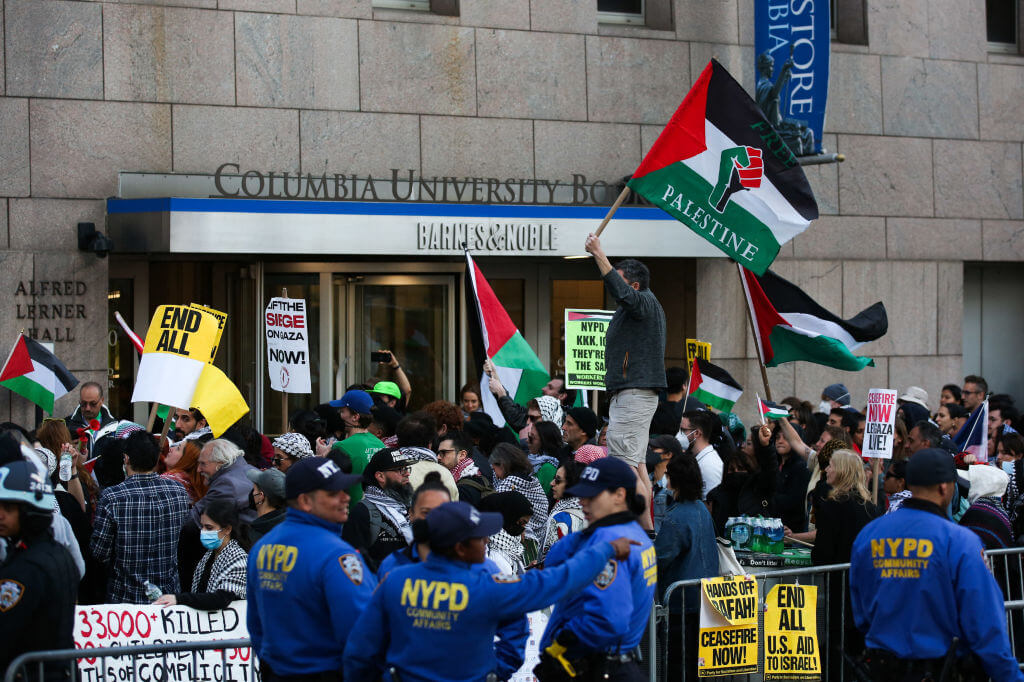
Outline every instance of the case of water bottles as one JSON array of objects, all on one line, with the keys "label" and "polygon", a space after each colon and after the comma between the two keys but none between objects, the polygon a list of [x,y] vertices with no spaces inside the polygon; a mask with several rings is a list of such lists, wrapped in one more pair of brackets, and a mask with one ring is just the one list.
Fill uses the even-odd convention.
[{"label": "case of water bottles", "polygon": [[749,517],[745,515],[738,517],[730,517],[726,523],[725,535],[735,550],[781,555],[784,550],[784,526],[780,518]]}]

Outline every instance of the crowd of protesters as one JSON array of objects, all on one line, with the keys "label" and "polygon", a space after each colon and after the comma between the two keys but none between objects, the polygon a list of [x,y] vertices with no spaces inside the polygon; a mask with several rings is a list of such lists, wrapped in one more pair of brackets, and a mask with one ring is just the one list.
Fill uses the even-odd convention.
[{"label": "crowd of protesters", "polygon": [[[443,504],[459,500],[501,522],[484,544],[485,557],[510,581],[544,567],[555,544],[589,526],[581,500],[573,494],[586,467],[608,457],[607,425],[556,375],[537,398],[516,404],[488,364],[488,386],[501,412],[499,422],[482,410],[481,386],[466,384],[453,402],[438,400],[412,410],[410,381],[404,376],[352,386],[337,400],[291,413],[287,432],[271,438],[239,422],[215,438],[201,412],[179,407],[166,417],[174,424],[163,436],[109,413],[99,384],[82,384],[79,409],[65,419],[45,419],[31,430],[12,423],[0,425],[0,466],[27,460],[54,488],[51,536],[67,550],[79,578],[77,603],[154,603],[214,610],[247,596],[252,557],[247,550],[284,520],[295,501],[292,479],[310,475],[303,461],[326,462],[347,481],[340,540],[355,549],[368,570],[382,577],[431,553],[428,531],[414,529]],[[659,591],[675,581],[719,575],[719,551],[716,541],[730,518],[744,515],[782,518],[788,538],[810,546],[813,564],[848,563],[857,534],[873,519],[895,511],[909,498],[906,460],[918,450],[944,449],[960,470],[949,518],[977,534],[986,549],[1008,548],[1024,542],[1024,437],[1016,430],[1022,419],[1010,395],[990,395],[986,380],[975,375],[945,386],[935,401],[920,387],[909,386],[898,395],[893,456],[872,482],[871,462],[861,456],[865,418],[843,383],[826,386],[815,403],[795,397],[785,398],[790,417],[745,427],[735,414],[715,411],[684,395],[687,370],[671,367],[650,424],[646,461],[630,475],[647,477],[633,492],[651,503],[636,518],[653,531]],[[987,397],[987,455],[962,453],[953,438]],[[700,601],[692,588],[669,604],[673,627],[694,631]],[[863,641],[848,618],[845,646],[854,652]],[[824,598],[840,600],[848,586],[837,585]],[[504,672],[514,671],[515,655],[504,659]],[[4,666],[18,651],[6,650],[0,658]],[[353,579],[356,564],[341,567]],[[672,660],[673,678],[683,662]],[[388,366],[401,371],[393,354]]]}]

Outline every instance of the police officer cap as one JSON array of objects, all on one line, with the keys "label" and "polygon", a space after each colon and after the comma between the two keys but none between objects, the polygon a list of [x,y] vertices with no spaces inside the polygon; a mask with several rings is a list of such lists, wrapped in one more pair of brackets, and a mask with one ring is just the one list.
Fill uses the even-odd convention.
[{"label": "police officer cap", "polygon": [[45,475],[45,470],[25,460],[17,460],[0,467],[0,500],[10,502],[26,503],[40,511],[54,511],[55,499],[52,487]]},{"label": "police officer cap", "polygon": [[606,457],[596,460],[587,465],[580,475],[579,482],[565,492],[577,497],[593,497],[606,490],[614,490],[621,487],[634,492],[636,487],[636,476],[633,469],[622,460],[612,457]]},{"label": "police officer cap", "polygon": [[430,512],[426,518],[430,544],[439,547],[452,547],[456,544],[474,538],[487,538],[502,529],[503,518],[500,512],[481,512],[465,502],[457,501],[444,503]]},{"label": "police officer cap", "polygon": [[348,488],[361,481],[361,476],[357,474],[345,474],[334,461],[323,457],[307,457],[299,460],[288,469],[285,478],[286,499],[296,499],[299,495],[319,490],[334,492]]},{"label": "police officer cap", "polygon": [[957,473],[953,457],[947,452],[938,448],[927,448],[917,452],[911,456],[907,464],[905,478],[906,486],[931,486],[943,483],[954,482],[957,478]]}]

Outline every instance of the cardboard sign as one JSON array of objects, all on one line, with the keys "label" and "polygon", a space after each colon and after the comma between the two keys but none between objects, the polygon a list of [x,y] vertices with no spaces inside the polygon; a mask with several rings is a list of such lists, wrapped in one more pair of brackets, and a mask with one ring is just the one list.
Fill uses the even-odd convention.
[{"label": "cardboard sign", "polygon": [[821,668],[816,625],[816,610],[817,586],[776,585],[769,592],[765,601],[764,628],[764,680],[798,680],[805,681],[821,679]]},{"label": "cardboard sign", "polygon": [[227,313],[222,312],[199,304],[191,303],[190,307],[213,316],[217,321],[218,325],[214,343],[208,363],[212,364],[215,359],[219,345],[226,323],[228,317]]},{"label": "cardboard sign", "polygon": [[153,352],[166,353],[204,362],[208,361],[219,337],[218,321],[215,317],[200,310],[184,305],[165,305],[157,308],[146,335],[144,350],[144,354]]},{"label": "cardboard sign", "polygon": [[604,359],[606,330],[615,311],[579,309],[565,309],[565,387],[571,389],[590,389],[605,390],[605,368]]},{"label": "cardboard sign", "polygon": [[894,438],[894,422],[897,409],[896,395],[898,391],[887,389],[870,389],[867,404],[867,410],[862,451],[863,457],[891,459],[893,450]]},{"label": "cardboard sign", "polygon": [[275,297],[270,300],[264,315],[268,370],[272,390],[288,393],[311,393],[311,387],[307,324],[306,300]]},{"label": "cardboard sign", "polygon": [[694,357],[699,357],[706,361],[710,361],[711,343],[688,338],[686,341],[686,349],[687,367],[692,366]]},{"label": "cardboard sign", "polygon": [[759,663],[758,646],[758,589],[756,579],[751,575],[701,579],[701,593],[700,629],[698,640],[698,677],[718,677],[757,672]]},{"label": "cardboard sign", "polygon": [[[74,637],[75,649],[85,650],[98,648],[134,646],[175,642],[197,642],[248,638],[246,623],[246,604],[245,600],[232,602],[226,609],[218,611],[200,611],[182,606],[165,607],[149,605],[115,604],[80,606],[76,608]],[[209,650],[195,653],[183,652],[114,658],[83,658],[78,661],[79,678],[85,682],[98,682],[114,680],[161,680],[165,682],[189,682],[202,679],[221,679],[221,650]],[[258,667],[249,648],[227,650],[225,657],[229,674],[223,679],[237,682],[253,682],[252,666]]]}]

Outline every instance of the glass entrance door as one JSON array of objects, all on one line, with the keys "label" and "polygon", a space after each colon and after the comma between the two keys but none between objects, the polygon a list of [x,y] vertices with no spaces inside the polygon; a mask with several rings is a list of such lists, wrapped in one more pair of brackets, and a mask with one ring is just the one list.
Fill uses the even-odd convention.
[{"label": "glass entrance door", "polygon": [[350,278],[338,288],[343,290],[348,314],[338,316],[339,321],[345,320],[344,339],[348,342],[339,344],[338,366],[344,368],[345,386],[357,383],[373,383],[379,380],[394,380],[393,371],[371,361],[369,353],[379,350],[392,350],[413,387],[408,407],[415,409],[434,400],[453,400],[456,392],[455,350],[456,346],[455,313],[455,281],[452,275],[383,275]]}]

